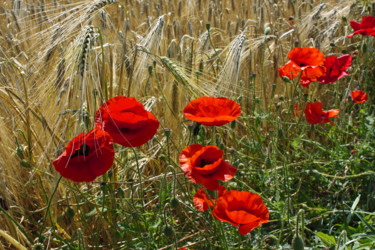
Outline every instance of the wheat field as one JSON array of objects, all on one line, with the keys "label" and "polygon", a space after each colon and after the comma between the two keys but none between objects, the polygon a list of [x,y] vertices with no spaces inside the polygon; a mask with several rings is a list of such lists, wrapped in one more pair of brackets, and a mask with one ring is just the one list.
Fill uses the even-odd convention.
[{"label": "wheat field", "polygon": [[[353,53],[366,43],[367,49],[366,59],[357,65],[366,65],[366,70],[354,69],[350,72],[353,76],[329,86],[315,85],[302,90],[306,99],[324,101],[326,106],[344,109],[349,89],[373,81],[373,36],[365,40],[346,38],[352,31],[348,20],[358,20],[365,15],[375,15],[375,5],[369,1],[325,0],[206,0],[102,0],[98,1],[42,0],[4,0],[0,5],[0,144],[0,249],[178,249],[185,246],[196,249],[289,249],[299,220],[299,209],[305,209],[305,247],[332,249],[354,249],[360,241],[355,234],[372,235],[363,249],[371,249],[374,231],[374,155],[369,152],[367,168],[354,171],[346,159],[342,166],[326,148],[333,147],[332,151],[339,150],[338,141],[344,145],[350,144],[350,132],[344,133],[347,119],[353,119],[356,108],[349,107],[337,123],[335,130],[325,127],[311,131],[290,115],[289,106],[297,100],[294,87],[279,76],[278,69],[288,61],[288,52],[294,47],[315,47],[327,55]],[[206,224],[210,217],[193,210],[192,199],[194,187],[185,180],[178,163],[179,152],[191,142],[193,126],[181,113],[187,102],[201,96],[224,96],[238,102],[242,107],[242,116],[236,123],[216,131],[201,128],[200,137],[217,133],[218,142],[228,159],[242,171],[240,177],[231,185],[259,193],[270,210],[270,222],[243,239],[230,230],[225,248],[215,238],[225,237]],[[160,126],[155,138],[143,146],[130,150],[115,145],[116,159],[109,173],[89,183],[75,183],[61,177],[51,164],[63,151],[69,141],[80,133],[89,131],[93,125],[96,110],[106,100],[119,95],[134,97],[158,118]],[[329,205],[319,206],[320,199],[339,203],[343,200],[349,201],[346,206],[323,210]],[[362,219],[353,215],[355,199],[361,193]],[[358,136],[357,143],[365,141],[372,147],[371,137]],[[305,179],[314,194],[305,194]],[[368,114],[374,114],[373,102],[368,102]],[[166,224],[173,226],[173,234],[166,233]],[[309,153],[320,155],[319,161],[308,157]],[[178,208],[170,206],[172,199],[178,199]],[[325,243],[318,235],[322,231],[328,238]],[[165,129],[172,131],[171,137],[165,136]],[[359,190],[366,190],[367,201]],[[272,160],[271,166],[264,162],[268,159]],[[338,210],[347,211],[339,217]],[[306,138],[317,143],[305,142]],[[375,89],[368,84],[367,90]],[[354,178],[345,178],[350,173]]]}]

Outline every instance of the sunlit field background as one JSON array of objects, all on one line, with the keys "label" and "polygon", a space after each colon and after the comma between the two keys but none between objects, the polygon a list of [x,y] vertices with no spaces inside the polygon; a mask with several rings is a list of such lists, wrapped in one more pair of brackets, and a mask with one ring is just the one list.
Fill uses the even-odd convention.
[{"label": "sunlit field background", "polygon": [[[370,1],[333,0],[329,1],[305,0],[118,0],[97,1],[3,0],[0,6],[0,249],[180,249],[291,249],[293,238],[300,237],[306,248],[325,249],[372,249],[375,245],[375,112],[374,104],[375,78],[375,37],[358,35],[348,39],[347,35],[353,32],[348,20],[361,21],[362,16],[375,16],[375,4]],[[52,164],[74,137],[93,128],[95,112],[103,102],[118,95],[135,97],[159,120],[160,126],[154,138],[140,147],[128,148],[115,144],[115,160],[109,172],[90,183],[76,183],[61,177]],[[179,165],[179,155],[182,149],[193,143],[204,145],[215,145],[224,151],[224,159],[238,169],[235,177],[223,185],[229,190],[243,190],[259,194],[269,210],[269,221],[245,235],[239,235],[237,227],[215,220],[209,212],[200,212],[193,206],[193,196],[199,187],[186,178]],[[278,69],[288,61],[288,52],[295,47],[314,47],[323,52],[325,56],[351,54],[353,61],[347,76],[331,84],[310,83],[310,88],[303,88],[297,81],[285,82],[279,75]],[[197,126],[183,116],[182,109],[192,100],[201,96],[227,97],[242,105],[242,114],[236,121],[220,127]],[[303,116],[296,115],[294,103],[303,110],[306,102],[321,101],[324,110],[341,109],[338,117],[332,119],[334,127],[330,123],[310,125]],[[369,97],[367,102],[359,104],[353,102],[349,93],[356,88],[366,91]]]}]

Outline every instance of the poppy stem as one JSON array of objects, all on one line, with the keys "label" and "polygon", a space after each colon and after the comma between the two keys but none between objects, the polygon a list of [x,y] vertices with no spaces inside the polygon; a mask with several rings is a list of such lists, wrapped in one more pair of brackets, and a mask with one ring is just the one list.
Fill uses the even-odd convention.
[{"label": "poppy stem", "polygon": [[[48,203],[46,210],[45,215],[43,219],[43,223],[41,228],[41,232],[40,230],[39,234],[41,237],[42,231],[44,228],[48,214],[49,214],[49,211],[51,204],[53,198],[55,193],[56,193],[57,189],[62,178],[62,176],[60,176],[51,195],[49,200]],[[51,223],[52,224],[53,224],[52,220]]]},{"label": "poppy stem", "polygon": [[212,126],[212,138],[211,143],[212,145],[216,144],[215,138],[216,136],[216,132],[215,134],[216,131],[215,126]]},{"label": "poppy stem", "polygon": [[139,184],[140,188],[140,197],[142,201],[142,208],[143,208],[145,203],[144,202],[143,190],[142,177],[139,164],[138,157],[136,152],[134,148],[132,147],[130,147],[134,154],[135,160],[136,160],[137,172],[139,180],[140,186]]}]

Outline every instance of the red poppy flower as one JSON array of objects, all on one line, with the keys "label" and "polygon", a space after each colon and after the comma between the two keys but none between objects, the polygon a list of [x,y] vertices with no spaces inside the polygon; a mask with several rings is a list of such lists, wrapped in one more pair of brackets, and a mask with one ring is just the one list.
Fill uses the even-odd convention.
[{"label": "red poppy flower", "polygon": [[227,181],[233,178],[237,170],[223,159],[223,151],[215,146],[208,146],[204,147],[198,144],[194,144],[189,146],[182,150],[179,157],[180,166],[187,178],[195,183],[204,185],[207,189],[212,190],[216,190],[219,188],[219,184],[218,180]]},{"label": "red poppy flower", "polygon": [[145,110],[142,104],[132,97],[117,96],[105,102],[98,110],[95,117],[95,126],[99,127],[110,134],[112,137],[114,142],[122,145],[125,147],[136,147],[142,145],[153,138],[159,126],[159,122],[152,113]]},{"label": "red poppy flower", "polygon": [[243,191],[232,190],[226,192],[223,196],[219,197],[216,202],[217,203],[212,212],[216,219],[222,221],[227,222],[235,226],[239,227],[239,233],[243,235],[248,233],[262,224],[268,222],[269,218],[269,212],[267,208],[264,204],[262,198],[258,195],[254,193]]},{"label": "red poppy flower", "polygon": [[351,92],[352,98],[354,102],[359,103],[363,103],[367,101],[368,100],[368,96],[367,95],[364,91],[359,90],[355,90]]},{"label": "red poppy flower", "polygon": [[107,133],[99,128],[95,128],[88,133],[87,134],[83,133],[80,134],[70,141],[65,150],[53,163],[56,170],[64,177],[76,182],[90,182],[99,176],[103,175],[109,170],[113,163],[114,157],[114,151],[111,136]]},{"label": "red poppy flower", "polygon": [[302,48],[298,47],[293,49],[289,52],[288,57],[291,60],[286,64],[278,69],[279,71],[279,75],[282,77],[286,76],[290,79],[295,78],[302,72],[301,77],[301,84],[306,87],[309,87],[310,82],[315,81],[320,77],[324,76],[326,71],[324,66],[325,58],[323,53],[317,49],[308,47]]},{"label": "red poppy flower", "polygon": [[327,111],[323,111],[322,108],[323,106],[321,102],[317,102],[313,103],[309,102],[306,106],[304,113],[305,113],[306,119],[312,125],[320,123],[325,123],[329,122],[333,126],[334,126],[333,122],[327,118],[337,117],[340,109],[336,109]]},{"label": "red poppy flower", "polygon": [[236,102],[226,98],[222,97],[217,98],[213,97],[201,97],[192,101],[185,107],[183,111],[184,115],[187,119],[192,120],[205,125],[212,126],[219,126],[233,121],[239,117],[241,113],[241,106]]},{"label": "red poppy flower", "polygon": [[318,78],[318,82],[327,84],[332,83],[345,76],[349,74],[344,70],[348,69],[351,65],[352,59],[351,55],[347,54],[340,57],[332,56],[327,57],[325,62],[324,65],[326,68],[326,74],[323,76]]},{"label": "red poppy flower", "polygon": [[[193,200],[194,205],[198,211],[204,212],[209,209],[207,208],[209,207],[214,207],[215,203],[215,199],[212,197],[207,195],[204,189],[204,187],[201,187],[195,194]],[[218,197],[222,196],[226,191],[226,188],[223,186],[219,186],[218,193]]]},{"label": "red poppy flower", "polygon": [[366,17],[362,17],[362,19],[361,23],[359,23],[353,20],[350,20],[350,24],[354,31],[354,33],[348,35],[347,37],[350,38],[358,34],[364,35],[368,35],[375,36],[375,17],[369,16],[364,16]]}]

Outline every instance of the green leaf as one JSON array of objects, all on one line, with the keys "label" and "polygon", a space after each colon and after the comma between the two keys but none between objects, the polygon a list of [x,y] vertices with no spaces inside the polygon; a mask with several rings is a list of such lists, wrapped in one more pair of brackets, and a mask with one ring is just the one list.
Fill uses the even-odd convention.
[{"label": "green leaf", "polygon": [[315,234],[319,237],[319,238],[324,244],[326,247],[330,247],[336,245],[336,242],[334,237],[332,236],[330,236],[321,232],[319,232]]},{"label": "green leaf", "polygon": [[348,225],[350,221],[354,211],[356,208],[359,202],[361,195],[359,195],[355,200],[353,203],[349,213],[346,220],[346,222]]}]

